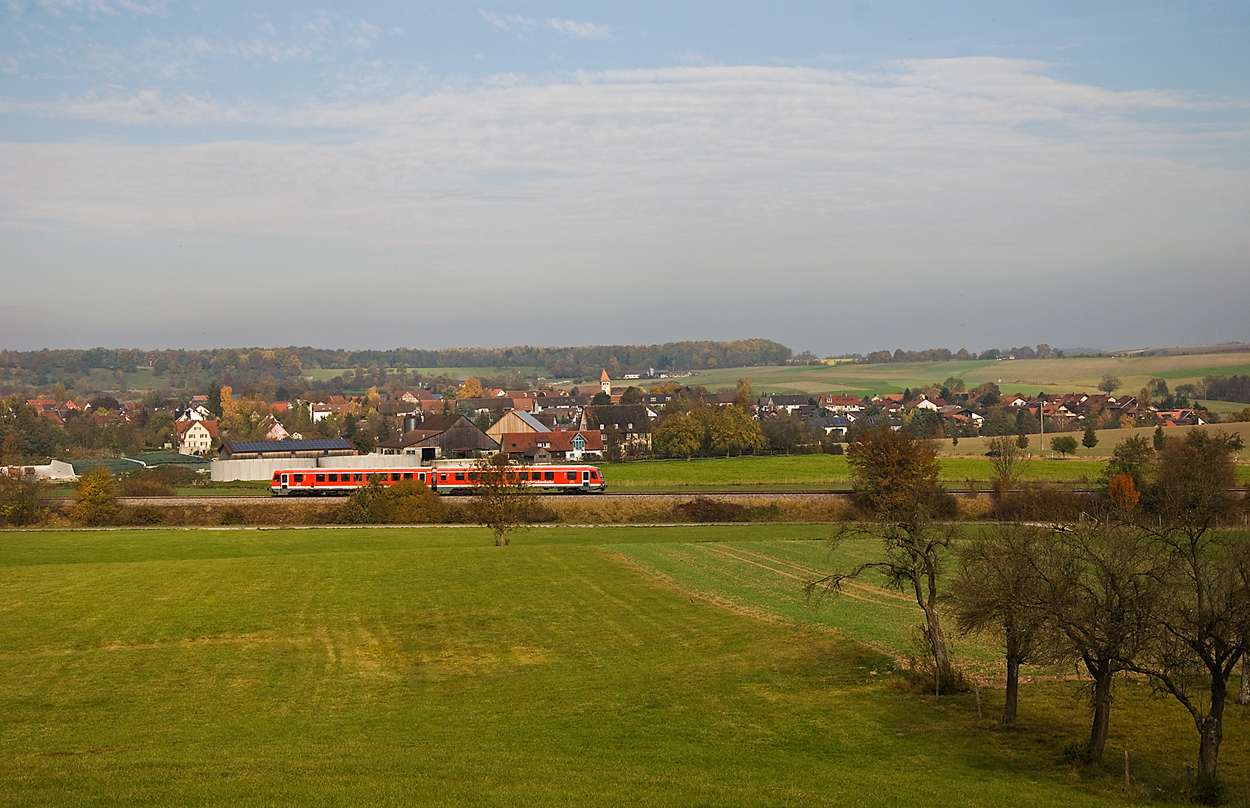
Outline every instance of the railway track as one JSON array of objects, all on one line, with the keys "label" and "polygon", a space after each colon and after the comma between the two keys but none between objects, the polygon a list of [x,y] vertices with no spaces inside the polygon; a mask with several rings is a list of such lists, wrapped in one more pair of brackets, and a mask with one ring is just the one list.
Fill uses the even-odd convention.
[{"label": "railway track", "polygon": [[[541,500],[562,501],[582,497],[613,500],[645,499],[668,500],[684,500],[700,497],[719,499],[786,499],[795,500],[818,499],[850,499],[853,493],[847,490],[769,491],[719,490],[713,491],[629,492],[607,492],[591,494],[539,494]],[[345,501],[346,496],[221,496],[201,495],[168,497],[119,497],[119,504],[130,506],[144,505],[157,507],[202,505],[274,505],[291,502],[330,503]],[[989,493],[983,490],[947,489],[952,495],[965,496],[972,494],[985,496]],[[52,498],[47,501],[52,505],[69,505],[73,501],[68,498]],[[1092,493],[1094,489],[1071,489],[1075,493]],[[466,498],[452,496],[452,500]]]}]

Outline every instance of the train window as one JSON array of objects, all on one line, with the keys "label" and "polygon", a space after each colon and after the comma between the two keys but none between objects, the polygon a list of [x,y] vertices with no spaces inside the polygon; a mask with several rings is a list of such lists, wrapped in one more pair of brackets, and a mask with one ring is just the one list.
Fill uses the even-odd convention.
[{"label": "train window", "polygon": [[363,473],[353,473],[352,477],[352,481],[357,482],[363,482]]},{"label": "train window", "polygon": [[315,474],[315,482],[325,482],[326,474]]},{"label": "train window", "polygon": [[592,469],[591,474],[591,479],[594,480],[598,480],[599,478],[599,472]]},{"label": "train window", "polygon": [[477,472],[469,472],[467,476],[470,482],[476,482],[479,476]]},{"label": "train window", "polygon": [[413,473],[411,472],[404,472],[403,475],[403,479],[406,480],[412,480],[413,478]]},{"label": "train window", "polygon": [[555,477],[554,472],[549,471],[543,473],[544,480],[549,481],[554,481]]},{"label": "train window", "polygon": [[577,481],[577,472],[568,472],[567,477],[569,481],[573,482]]},{"label": "train window", "polygon": [[419,473],[418,476],[419,481],[424,482],[426,481],[426,474],[424,473]]},{"label": "train window", "polygon": [[441,473],[439,476],[440,480],[446,482],[449,476],[445,473]]},{"label": "train window", "polygon": [[465,473],[461,472],[455,472],[455,481],[465,481]]},{"label": "train window", "polygon": [[400,481],[400,473],[396,472],[391,472],[390,477],[391,481]]},{"label": "train window", "polygon": [[302,483],[304,476],[301,472],[301,474],[294,474],[292,477],[293,482],[298,483]]},{"label": "train window", "polygon": [[379,483],[385,475],[380,475],[376,473],[371,473],[369,476],[369,483]]},{"label": "train window", "polygon": [[273,477],[273,482],[276,482],[275,483],[279,482],[279,473],[275,473]]},{"label": "train window", "polygon": [[338,482],[339,475],[336,473],[332,473],[328,475],[328,482]]}]

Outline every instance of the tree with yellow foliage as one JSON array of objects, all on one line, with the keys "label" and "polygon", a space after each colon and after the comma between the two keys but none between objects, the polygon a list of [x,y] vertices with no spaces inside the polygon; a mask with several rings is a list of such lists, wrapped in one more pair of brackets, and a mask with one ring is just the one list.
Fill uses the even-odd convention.
[{"label": "tree with yellow foliage", "polygon": [[479,380],[474,377],[469,377],[460,387],[457,393],[457,398],[462,399],[479,398],[483,396],[483,389]]}]

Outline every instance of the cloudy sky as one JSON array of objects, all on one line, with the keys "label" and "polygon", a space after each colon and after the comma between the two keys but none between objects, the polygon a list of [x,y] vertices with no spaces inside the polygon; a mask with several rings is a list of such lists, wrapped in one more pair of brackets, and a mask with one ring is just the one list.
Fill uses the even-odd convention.
[{"label": "cloudy sky", "polygon": [[885,348],[1059,346],[1118,348],[1250,340],[1250,4],[1243,2],[797,2],[341,3],[120,0],[0,0],[0,347],[199,347],[293,344],[357,348],[596,344],[767,337],[823,355]]}]

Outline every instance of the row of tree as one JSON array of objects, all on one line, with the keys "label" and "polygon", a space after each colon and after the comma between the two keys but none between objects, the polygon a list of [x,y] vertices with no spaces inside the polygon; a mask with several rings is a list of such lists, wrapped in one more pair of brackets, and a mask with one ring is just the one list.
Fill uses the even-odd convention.
[{"label": "row of tree", "polygon": [[861,357],[858,361],[867,364],[922,362],[968,361],[973,360],[992,360],[1008,356],[1020,359],[1049,358],[1063,358],[1063,351],[1052,350],[1048,344],[1043,343],[1034,348],[1029,346],[1015,347],[1005,350],[993,348],[975,354],[962,348],[955,351],[944,348],[934,348],[918,351],[904,350],[899,348],[892,352],[885,350],[875,351]]},{"label": "row of tree", "polygon": [[785,364],[792,356],[791,348],[767,339],[723,341],[683,341],[652,345],[612,345],[569,347],[518,346],[503,348],[448,349],[334,350],[309,347],[231,348],[200,350],[78,349],[27,351],[0,350],[0,371],[12,379],[16,370],[40,384],[65,377],[81,376],[96,370],[135,372],[139,367],[151,368],[155,376],[175,375],[190,377],[231,374],[239,381],[254,381],[266,376],[277,379],[298,378],[309,368],[410,368],[519,367],[545,368],[549,377],[584,376],[605,367],[611,373],[640,373],[648,370],[693,369]]},{"label": "row of tree", "polygon": [[[1182,438],[1168,438],[1158,449],[1138,444],[1111,461],[1103,495],[1085,504],[1090,519],[1047,527],[1010,523],[966,537],[953,526],[936,521],[945,507],[933,447],[902,432],[883,429],[861,435],[847,450],[861,508],[878,522],[843,527],[833,542],[868,534],[882,543],[882,557],[808,583],[809,594],[836,592],[850,580],[875,569],[888,583],[914,597],[925,618],[923,633],[931,656],[938,693],[959,683],[948,652],[940,604],[949,601],[961,631],[992,631],[1003,645],[1007,674],[1007,697],[1003,723],[1016,722],[1019,667],[1023,664],[1077,661],[1091,679],[1093,715],[1086,751],[1092,764],[1101,765],[1110,719],[1114,678],[1125,671],[1147,676],[1189,712],[1199,737],[1197,770],[1203,794],[1217,795],[1217,762],[1231,677],[1250,651],[1250,547],[1244,534],[1228,529],[1243,513],[1244,502],[1230,492],[1235,482],[1230,435],[1193,429]],[[1250,681],[1243,668],[1242,693]]]}]

